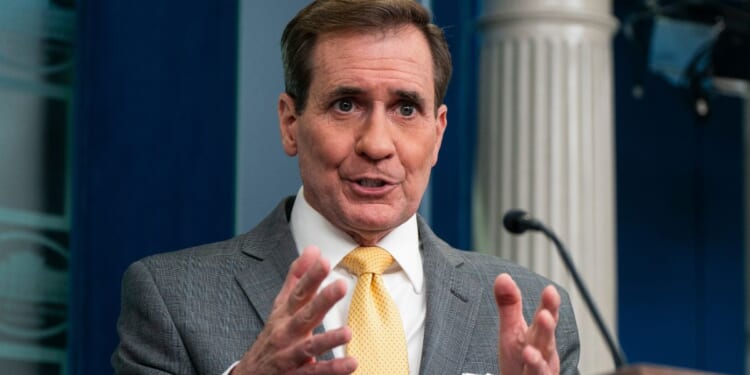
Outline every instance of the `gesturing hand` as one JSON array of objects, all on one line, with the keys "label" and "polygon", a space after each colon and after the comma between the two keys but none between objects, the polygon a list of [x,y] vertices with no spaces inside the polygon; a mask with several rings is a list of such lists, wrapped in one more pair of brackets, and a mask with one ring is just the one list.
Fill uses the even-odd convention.
[{"label": "gesturing hand", "polygon": [[301,256],[293,262],[282,287],[274,302],[273,308],[262,331],[236,367],[231,371],[232,375],[251,374],[348,374],[354,371],[357,365],[356,360],[350,357],[317,362],[315,357],[337,346],[345,344],[351,340],[351,331],[345,327],[319,334],[313,334],[313,330],[321,323],[328,310],[345,295],[346,285],[341,281],[334,282],[317,293],[318,288],[331,270],[328,261],[321,257],[318,248],[312,246],[305,248]]},{"label": "gesturing hand", "polygon": [[540,303],[534,316],[532,324],[528,327],[523,315],[522,300],[520,290],[510,276],[506,274],[501,274],[495,279],[494,290],[500,320],[498,354],[500,373],[504,375],[539,374],[560,374],[560,360],[556,349],[555,330],[558,320],[558,312],[560,304],[560,297],[556,289],[552,286],[548,286],[543,290]]}]

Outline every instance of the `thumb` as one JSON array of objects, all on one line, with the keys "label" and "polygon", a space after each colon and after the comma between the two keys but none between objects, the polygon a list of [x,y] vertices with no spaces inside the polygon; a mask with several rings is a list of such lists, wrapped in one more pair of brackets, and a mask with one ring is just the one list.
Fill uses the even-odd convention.
[{"label": "thumb", "polygon": [[496,278],[493,289],[498,310],[499,316],[498,361],[501,374],[522,374],[524,366],[522,355],[523,348],[525,344],[525,333],[528,328],[523,316],[521,291],[511,277],[507,274],[503,273]]},{"label": "thumb", "polygon": [[509,274],[503,273],[496,278],[494,285],[494,290],[495,298],[498,309],[500,320],[500,332],[509,332],[520,325],[524,332],[527,327],[523,316],[521,292]]}]

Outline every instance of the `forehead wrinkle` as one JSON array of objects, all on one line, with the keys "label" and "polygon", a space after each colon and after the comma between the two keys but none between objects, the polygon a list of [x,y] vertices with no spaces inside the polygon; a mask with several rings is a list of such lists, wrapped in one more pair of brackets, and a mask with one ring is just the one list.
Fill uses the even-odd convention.
[{"label": "forehead wrinkle", "polygon": [[353,49],[347,45],[341,46],[333,44],[326,44],[318,45],[315,51],[316,57],[312,65],[312,71],[316,73],[328,74],[335,78],[347,73],[360,71],[364,72],[373,71],[382,74],[394,74],[394,79],[411,81],[419,86],[434,84],[432,61],[422,62],[407,54],[402,56],[370,56],[363,58],[362,49]]},{"label": "forehead wrinkle", "polygon": [[[388,30],[383,34],[360,33],[356,32],[328,33],[321,35],[313,50],[313,58],[311,62],[312,74],[311,84],[320,88],[321,98],[343,92],[336,86],[359,88],[361,92],[353,93],[357,96],[375,95],[379,91],[388,95],[411,99],[410,92],[416,92],[419,100],[426,102],[434,93],[434,67],[429,46],[421,33],[412,27],[405,27]],[[403,46],[393,44],[395,38],[399,40],[412,38],[412,30],[419,42],[411,45],[411,50],[404,53]],[[409,52],[417,50],[425,50],[422,57]],[[402,91],[406,96],[395,91]]]},{"label": "forehead wrinkle", "polygon": [[350,87],[365,91],[379,87],[387,88],[388,93],[391,94],[399,92],[419,94],[423,89],[426,92],[431,90],[431,81],[426,77],[421,76],[422,72],[415,68],[409,71],[404,70],[403,65],[399,68],[394,68],[378,66],[374,67],[360,67],[350,64],[336,70],[330,69],[326,71],[329,77],[329,85],[343,87]]}]

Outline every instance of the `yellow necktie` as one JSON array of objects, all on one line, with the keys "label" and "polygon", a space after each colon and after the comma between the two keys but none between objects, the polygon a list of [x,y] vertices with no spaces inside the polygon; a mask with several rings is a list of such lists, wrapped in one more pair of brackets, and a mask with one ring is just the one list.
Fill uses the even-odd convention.
[{"label": "yellow necktie", "polygon": [[393,257],[384,249],[377,247],[359,247],[350,252],[340,263],[358,277],[349,310],[348,325],[353,331],[352,339],[346,348],[347,354],[357,359],[358,365],[355,374],[377,375],[384,374],[409,374],[407,345],[402,322],[398,309],[386,289],[381,275],[393,262]]}]

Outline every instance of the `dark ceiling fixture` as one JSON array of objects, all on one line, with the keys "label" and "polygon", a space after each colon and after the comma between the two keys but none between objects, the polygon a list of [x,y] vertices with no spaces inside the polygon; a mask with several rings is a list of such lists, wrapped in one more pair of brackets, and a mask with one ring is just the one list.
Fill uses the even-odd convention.
[{"label": "dark ceiling fixture", "polygon": [[[642,1],[640,8],[623,20],[623,32],[640,57],[632,94],[638,98],[644,94],[642,82],[646,69],[650,68],[672,78],[674,85],[686,87],[689,91],[693,109],[698,117],[707,117],[710,113],[710,94],[720,91],[746,96],[750,85],[750,1],[689,0],[675,1]],[[669,70],[664,68],[665,61],[672,65]]]}]

